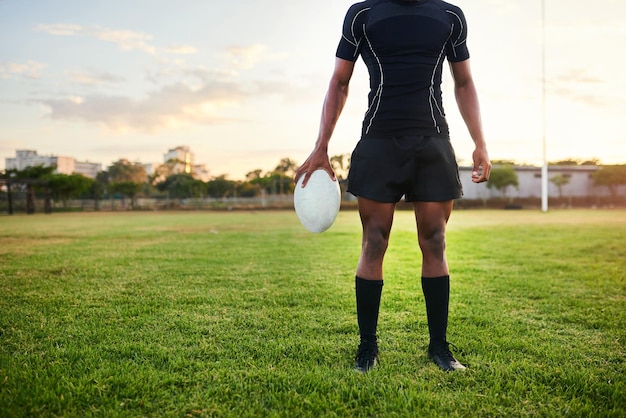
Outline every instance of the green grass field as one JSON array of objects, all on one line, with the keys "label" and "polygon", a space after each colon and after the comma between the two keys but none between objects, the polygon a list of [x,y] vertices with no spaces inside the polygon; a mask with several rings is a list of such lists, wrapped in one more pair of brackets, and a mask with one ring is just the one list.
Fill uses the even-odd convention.
[{"label": "green grass field", "polygon": [[387,259],[379,329],[381,367],[363,376],[351,370],[358,339],[354,303],[354,271],[360,248],[360,227],[357,212],[341,212],[335,226],[323,234],[310,234],[301,227],[293,212],[99,213],[0,217],[0,417],[61,416],[283,416],[444,417],[626,416],[626,211],[455,211],[448,231],[448,258],[453,272],[449,340],[456,345],[458,358],[470,368],[465,372],[443,373],[426,358],[428,335],[420,283],[420,260],[411,212],[397,212]]}]

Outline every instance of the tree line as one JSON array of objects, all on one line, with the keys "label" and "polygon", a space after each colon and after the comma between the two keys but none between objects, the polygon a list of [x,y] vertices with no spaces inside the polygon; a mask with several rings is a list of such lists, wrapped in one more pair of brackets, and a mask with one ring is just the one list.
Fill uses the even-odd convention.
[{"label": "tree line", "polygon": [[[212,178],[205,182],[194,177],[192,173],[178,172],[176,168],[182,162],[171,159],[149,175],[141,163],[120,159],[92,179],[79,174],[62,174],[54,173],[56,167],[32,166],[22,170],[8,169],[0,173],[0,180],[6,184],[13,184],[14,190],[21,188],[29,195],[43,192],[48,197],[65,206],[71,199],[90,199],[99,200],[113,198],[128,198],[133,208],[138,197],[164,197],[176,199],[201,198],[255,197],[265,195],[279,195],[292,194],[294,189],[293,176],[299,165],[290,158],[282,158],[273,170],[265,171],[258,169],[248,172],[243,181],[231,180],[224,174]],[[497,189],[505,196],[508,186],[518,187],[518,180],[513,161],[495,161],[487,187]],[[613,197],[617,197],[617,188],[622,185],[626,185],[626,165],[601,166],[593,175],[594,183],[599,186],[607,186]],[[338,178],[342,180],[347,177],[350,161],[349,154],[341,154],[330,157],[331,164]],[[562,160],[549,165],[598,165],[597,161],[580,162],[575,160]],[[570,181],[568,177],[557,175],[549,179],[560,189]]]},{"label": "tree line", "polygon": [[[509,187],[519,188],[519,180],[512,161],[497,160],[492,162],[493,166],[489,180],[487,183],[487,188],[494,188],[500,192],[505,199],[506,197],[506,192]],[[607,186],[613,200],[617,199],[618,187],[626,184],[626,165],[608,165],[602,166],[591,175],[595,186]],[[563,187],[570,183],[570,177],[560,174],[549,177],[549,181],[556,186],[559,191],[559,197],[563,199]],[[551,165],[559,165],[563,166],[580,165],[599,165],[597,160],[586,161],[581,163],[576,160],[564,160],[548,164]]]},{"label": "tree line", "polygon": [[[78,174],[63,174],[55,173],[56,167],[39,165],[26,168],[22,170],[8,169],[0,173],[0,181],[13,187],[13,191],[25,191],[28,198],[35,193],[42,194],[65,206],[71,199],[91,199],[98,200],[114,198],[129,198],[131,208],[135,206],[138,197],[157,197],[177,199],[196,198],[206,198],[254,197],[265,195],[281,195],[292,194],[294,189],[293,176],[299,165],[290,158],[282,158],[273,170],[265,171],[258,168],[247,173],[244,180],[231,180],[224,174],[216,176],[207,181],[203,181],[194,177],[193,173],[178,172],[182,162],[177,160],[169,160],[157,168],[153,174],[148,174],[143,164],[123,159],[116,161],[105,170],[98,173],[94,179]],[[347,173],[349,156],[344,154],[331,157],[331,162],[339,178],[344,178]]]}]

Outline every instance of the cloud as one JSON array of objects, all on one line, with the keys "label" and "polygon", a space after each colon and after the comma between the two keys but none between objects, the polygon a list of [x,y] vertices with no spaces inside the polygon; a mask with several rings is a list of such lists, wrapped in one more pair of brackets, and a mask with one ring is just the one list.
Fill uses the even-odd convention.
[{"label": "cloud", "polygon": [[268,56],[268,46],[261,44],[254,44],[247,46],[233,46],[226,49],[226,54],[231,66],[240,69],[249,69],[253,67]]},{"label": "cloud", "polygon": [[[174,83],[163,86],[139,98],[98,94],[81,95],[69,94],[63,98],[36,99],[30,102],[41,103],[49,109],[49,117],[54,120],[80,121],[94,124],[118,133],[135,132],[154,133],[158,131],[200,124],[219,124],[243,120],[225,116],[225,108],[241,105],[246,102],[262,99],[272,96],[281,97],[287,102],[294,104],[310,101],[312,94],[310,89],[290,82],[272,82],[256,80],[244,83],[237,79],[225,77],[221,80],[216,77],[221,72],[202,69],[190,69],[181,75],[195,77],[195,83],[182,79]],[[113,76],[83,73],[78,72],[73,74],[74,80],[85,84],[101,82],[108,77],[119,80]]]},{"label": "cloud", "polygon": [[602,84],[606,82],[603,78],[596,76],[590,75],[588,70],[578,68],[580,69],[572,69],[567,72],[556,77],[559,82],[568,83],[598,84]]},{"label": "cloud", "polygon": [[152,40],[152,36],[144,33],[127,30],[116,30],[105,28],[96,28],[89,31],[89,34],[100,40],[115,43],[122,49],[127,51],[140,50],[152,55],[155,55],[158,50],[148,42]]},{"label": "cloud", "polygon": [[195,124],[223,123],[226,119],[220,115],[220,109],[227,105],[239,103],[246,98],[247,94],[241,87],[233,83],[216,83],[204,84],[201,88],[193,89],[183,83],[176,83],[152,92],[140,99],[117,96],[94,95],[81,97],[70,97],[63,99],[48,99],[39,101],[50,109],[50,118],[57,120],[81,120],[85,122],[94,123],[117,132],[139,131],[150,132]]},{"label": "cloud", "polygon": [[201,80],[206,81],[213,79],[224,79],[232,77],[236,75],[233,71],[229,70],[215,69],[208,69],[200,67],[193,68],[188,68],[183,71],[183,74],[196,77]]},{"label": "cloud", "polygon": [[[29,102],[42,104],[49,109],[48,116],[53,120],[76,121],[93,124],[115,132],[153,132],[193,125],[226,123],[235,120],[224,108],[238,106],[247,101],[254,101],[270,96],[281,97],[287,100],[300,102],[310,95],[303,81],[300,86],[292,80],[267,79],[256,73],[257,78],[244,78],[239,75],[239,70],[252,68],[263,62],[280,58],[280,54],[272,53],[266,45],[255,44],[247,46],[235,46],[225,49],[220,58],[226,58],[221,64],[213,68],[201,66],[190,66],[181,58],[174,59],[157,57],[157,66],[145,69],[146,80],[157,85],[140,97],[129,92],[112,95],[109,86],[126,80],[105,70],[68,69],[65,73],[66,89],[58,95],[48,95],[35,97]],[[151,54],[165,52],[178,55],[195,53],[196,49],[190,46],[172,44],[163,50],[154,46],[152,36],[139,32],[68,24],[38,25],[38,30],[57,36],[72,36],[89,37],[114,44],[125,50],[136,50]],[[72,91],[77,85],[95,87],[106,85],[107,89],[100,92],[82,90]],[[246,117],[235,116],[239,121]]]},{"label": "cloud", "polygon": [[47,25],[41,24],[37,26],[37,30],[41,31],[46,32],[52,35],[63,36],[69,36],[80,35],[83,31],[83,27],[79,25],[71,24],[61,24]]},{"label": "cloud", "polygon": [[57,24],[41,24],[36,27],[37,30],[56,36],[78,36],[89,37],[115,44],[123,50],[128,51],[139,50],[151,55],[155,55],[159,52],[163,52],[173,54],[193,54],[197,52],[196,47],[185,45],[174,45],[161,50],[152,44],[153,39],[152,35],[140,32],[130,30],[116,29],[98,26],[84,26],[75,24],[59,23]]},{"label": "cloud", "polygon": [[213,68],[209,69],[202,66],[189,67],[184,63],[174,66],[169,65],[153,70],[147,70],[145,73],[145,79],[150,82],[159,86],[176,82],[182,82],[196,89],[200,88],[206,84],[210,83],[223,82],[227,83],[236,80],[237,75],[236,71],[230,69],[224,70],[217,68]]},{"label": "cloud", "polygon": [[323,86],[316,86],[315,83],[299,83],[283,80],[258,80],[253,83],[255,93],[257,97],[277,96],[282,98],[287,103],[291,104],[308,103],[319,100]]},{"label": "cloud", "polygon": [[186,45],[171,45],[165,49],[165,52],[172,54],[179,54],[183,55],[194,54],[198,52],[196,48],[192,46]]},{"label": "cloud", "polygon": [[69,71],[65,73],[69,82],[76,84],[96,86],[108,83],[118,83],[124,81],[124,78],[116,76],[112,74],[104,72],[90,72],[78,70],[79,71]]},{"label": "cloud", "polygon": [[39,79],[43,70],[46,68],[46,64],[31,60],[30,60],[25,63],[17,63],[11,62],[0,64],[0,79],[20,78]]},{"label": "cloud", "polygon": [[572,69],[564,73],[549,77],[548,82],[549,92],[564,99],[577,102],[596,107],[606,107],[619,103],[624,104],[625,101],[621,94],[615,94],[614,88],[606,78],[592,74],[592,70],[578,68],[580,69]]}]

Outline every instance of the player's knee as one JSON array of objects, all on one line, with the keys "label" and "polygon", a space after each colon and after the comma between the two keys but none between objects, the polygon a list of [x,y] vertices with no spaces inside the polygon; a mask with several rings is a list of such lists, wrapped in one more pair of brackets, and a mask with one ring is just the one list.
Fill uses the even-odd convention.
[{"label": "player's knee", "polygon": [[381,228],[370,228],[366,233],[363,244],[363,252],[366,257],[371,259],[382,258],[384,255],[388,246],[389,238],[389,232]]},{"label": "player's knee", "polygon": [[423,253],[434,254],[444,254],[446,246],[445,230],[436,230],[426,235],[422,234],[419,238],[419,244],[421,249]]}]

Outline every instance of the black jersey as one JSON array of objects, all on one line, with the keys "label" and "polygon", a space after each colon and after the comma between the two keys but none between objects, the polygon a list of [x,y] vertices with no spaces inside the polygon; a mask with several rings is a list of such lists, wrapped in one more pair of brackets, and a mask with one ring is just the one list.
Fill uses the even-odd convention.
[{"label": "black jersey", "polygon": [[464,16],[460,8],[440,0],[368,0],[353,5],[348,11],[344,21],[343,32],[337,51],[336,57],[355,62],[360,54],[368,68],[370,80],[369,106],[363,122],[362,137],[375,137],[379,138],[416,135],[448,136],[448,128],[442,104],[441,84],[443,64],[446,58],[451,62],[458,62],[470,58],[466,43],[467,28]]}]

